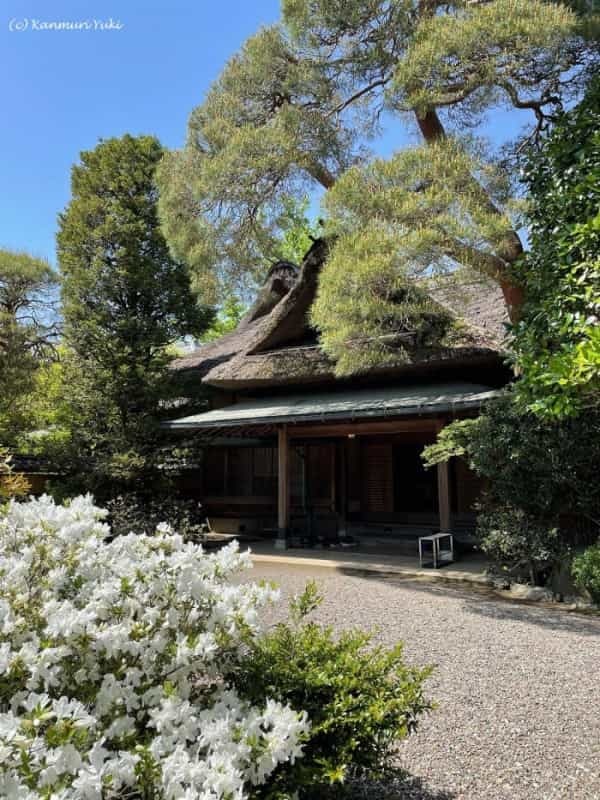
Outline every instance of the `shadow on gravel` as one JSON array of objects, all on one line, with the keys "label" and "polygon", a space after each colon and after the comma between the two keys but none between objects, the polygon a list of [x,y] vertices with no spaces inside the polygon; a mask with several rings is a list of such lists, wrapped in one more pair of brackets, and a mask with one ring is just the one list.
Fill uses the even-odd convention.
[{"label": "shadow on gravel", "polygon": [[568,611],[558,605],[554,608],[543,604],[501,598],[492,590],[485,587],[474,587],[464,588],[448,583],[430,581],[426,579],[405,578],[395,573],[378,573],[370,571],[345,568],[338,571],[348,576],[377,581],[413,591],[464,601],[463,611],[480,616],[505,621],[514,621],[541,626],[552,630],[600,637],[600,617],[588,617],[583,614]]},{"label": "shadow on gravel", "polygon": [[400,771],[397,777],[392,776],[388,779],[379,781],[366,781],[356,780],[349,785],[347,791],[344,795],[345,800],[454,800],[456,794],[429,788],[421,778],[409,775]]},{"label": "shadow on gravel", "polygon": [[476,600],[471,600],[468,609],[470,613],[485,617],[501,620],[510,620],[538,625],[556,631],[561,631],[591,636],[600,637],[600,618],[586,617],[582,614],[559,610],[555,611],[546,607],[540,607],[512,601],[495,603],[486,602],[476,606]]}]

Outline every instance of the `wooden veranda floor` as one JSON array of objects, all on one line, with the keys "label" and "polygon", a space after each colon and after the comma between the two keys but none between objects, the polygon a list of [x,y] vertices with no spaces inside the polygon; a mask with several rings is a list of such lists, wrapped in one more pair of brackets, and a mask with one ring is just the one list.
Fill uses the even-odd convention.
[{"label": "wooden veranda floor", "polygon": [[282,551],[277,549],[273,541],[263,541],[241,546],[249,548],[256,563],[277,563],[343,570],[371,571],[399,574],[409,577],[433,578],[438,580],[461,581],[484,586],[492,583],[486,572],[486,560],[481,554],[473,553],[461,556],[457,561],[437,569],[420,566],[418,555],[412,556],[393,552],[393,544],[380,548],[362,548],[358,550],[342,549],[319,549],[299,548]]}]

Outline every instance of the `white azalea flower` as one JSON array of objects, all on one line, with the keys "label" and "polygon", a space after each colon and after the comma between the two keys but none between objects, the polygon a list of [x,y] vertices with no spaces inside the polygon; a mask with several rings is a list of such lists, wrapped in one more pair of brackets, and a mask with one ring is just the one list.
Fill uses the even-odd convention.
[{"label": "white azalea flower", "polygon": [[[110,541],[104,513],[87,495],[58,507],[48,496],[22,503],[10,502],[0,516],[0,674],[9,674],[16,682],[9,695],[0,695],[0,793],[1,800],[101,800],[108,790],[116,796],[124,786],[176,800],[245,800],[251,786],[264,783],[280,763],[301,757],[301,742],[308,728],[306,716],[271,700],[262,708],[253,707],[219,684],[221,658],[242,647],[245,636],[260,629],[260,609],[278,595],[272,589],[245,583],[230,584],[232,576],[251,565],[248,554],[240,554],[235,543],[210,555],[161,524],[152,537],[130,534]],[[25,768],[36,777],[36,790],[27,787]],[[25,767],[21,752],[26,752],[30,763]]]}]

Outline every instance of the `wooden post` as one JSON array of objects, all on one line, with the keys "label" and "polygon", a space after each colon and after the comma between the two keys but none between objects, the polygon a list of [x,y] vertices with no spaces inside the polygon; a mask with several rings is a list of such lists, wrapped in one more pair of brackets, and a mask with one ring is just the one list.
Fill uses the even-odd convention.
[{"label": "wooden post", "polygon": [[278,429],[278,535],[275,545],[277,549],[286,549],[289,526],[289,443],[287,428],[285,425]]},{"label": "wooden post", "polygon": [[[449,461],[437,464],[438,492],[439,524],[441,532],[451,532],[450,488]],[[440,420],[436,426],[438,433],[443,429],[444,423]]]},{"label": "wooden post", "polygon": [[348,439],[342,438],[339,443],[340,464],[339,465],[340,470],[339,474],[340,480],[339,503],[339,528],[338,535],[344,538],[347,534],[347,485],[348,481],[347,472],[347,445]]},{"label": "wooden post", "polygon": [[333,442],[330,447],[329,469],[330,475],[330,508],[331,512],[335,512],[336,508],[337,481],[336,478],[336,446]]}]

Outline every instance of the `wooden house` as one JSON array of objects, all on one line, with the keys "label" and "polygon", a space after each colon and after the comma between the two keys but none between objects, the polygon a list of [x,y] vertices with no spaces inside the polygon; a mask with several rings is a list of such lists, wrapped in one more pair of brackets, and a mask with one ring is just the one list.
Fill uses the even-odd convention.
[{"label": "wooden house", "polygon": [[171,431],[197,439],[202,455],[199,469],[187,475],[187,490],[203,502],[220,531],[271,531],[282,548],[292,539],[331,541],[344,534],[393,536],[396,532],[465,530],[474,525],[473,504],[481,488],[466,464],[459,460],[425,471],[420,458],[423,446],[434,441],[438,431],[451,420],[477,414],[482,404],[511,379],[503,359],[506,313],[500,290],[485,283],[463,287],[458,294],[435,289],[434,300],[449,309],[458,323],[452,342],[434,348],[404,343],[409,355],[344,380],[334,377],[334,366],[321,349],[306,319],[316,292],[319,271],[325,256],[325,242],[316,241],[300,268],[286,262],[276,263],[256,301],[235,331],[177,360],[172,366],[208,388],[210,408],[201,413],[167,422]]},{"label": "wooden house", "polygon": [[12,455],[9,463],[13,473],[22,475],[26,480],[29,486],[29,493],[34,496],[38,496],[42,494],[46,491],[48,482],[56,476],[56,472],[45,459],[39,457],[20,453]]}]

